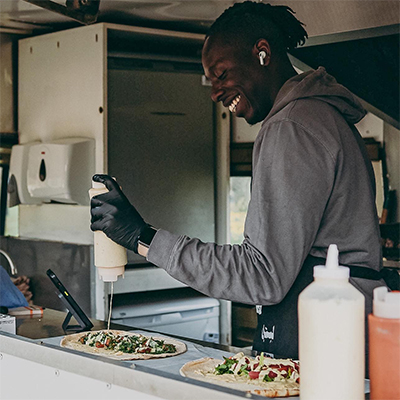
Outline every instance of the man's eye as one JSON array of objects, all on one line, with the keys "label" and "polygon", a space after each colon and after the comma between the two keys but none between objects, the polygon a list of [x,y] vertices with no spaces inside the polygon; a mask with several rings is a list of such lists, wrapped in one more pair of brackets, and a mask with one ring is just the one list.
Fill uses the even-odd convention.
[{"label": "man's eye", "polygon": [[221,80],[225,78],[226,76],[226,71],[225,71],[216,78],[219,80]]}]

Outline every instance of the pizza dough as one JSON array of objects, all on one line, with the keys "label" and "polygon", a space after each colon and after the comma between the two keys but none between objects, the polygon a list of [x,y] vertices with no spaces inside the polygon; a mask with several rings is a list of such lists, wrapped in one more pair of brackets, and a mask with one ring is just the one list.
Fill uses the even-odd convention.
[{"label": "pizza dough", "polygon": [[[151,336],[152,340],[161,340],[165,342],[165,344],[171,344],[175,346],[177,352],[169,353],[162,353],[158,354],[154,353],[126,353],[116,350],[111,350],[104,348],[100,348],[81,343],[80,339],[89,333],[93,333],[94,334],[102,332],[107,332],[115,335],[128,336],[144,336],[137,333],[132,333],[124,331],[112,330],[103,330],[99,331],[82,332],[65,336],[61,341],[61,346],[67,348],[87,353],[99,355],[107,357],[116,360],[124,361],[129,360],[139,360],[157,358],[162,358],[174,356],[184,353],[187,349],[185,344],[172,338],[158,337]],[[150,336],[145,337],[150,339]]]},{"label": "pizza dough", "polygon": [[224,362],[222,360],[211,358],[204,358],[192,361],[185,364],[180,370],[181,375],[190,378],[227,387],[238,390],[248,392],[262,396],[271,398],[278,397],[282,397],[295,396],[299,395],[299,384],[294,382],[265,382],[253,380],[246,376],[241,376],[230,374],[216,375],[212,373],[216,366]]}]

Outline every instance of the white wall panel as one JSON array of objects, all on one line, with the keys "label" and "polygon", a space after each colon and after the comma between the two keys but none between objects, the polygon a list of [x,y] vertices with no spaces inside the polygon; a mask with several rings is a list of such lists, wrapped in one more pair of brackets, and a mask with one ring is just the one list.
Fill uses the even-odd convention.
[{"label": "white wall panel", "polygon": [[106,112],[106,45],[104,37],[105,26],[100,24],[92,26],[69,30],[21,40],[19,48],[19,132],[21,144],[37,140],[44,142],[69,137],[86,137],[96,139],[96,171],[104,171],[104,144]]},{"label": "white wall panel", "polygon": [[[19,101],[18,105],[19,139],[21,144],[37,141],[47,142],[59,139],[73,137],[85,137],[95,139],[95,172],[106,172],[106,133],[107,99],[106,82],[107,74],[106,37],[104,24],[99,24],[20,40],[19,45]],[[81,244],[92,244],[93,236],[89,228],[90,222],[89,208],[74,205],[50,204],[43,204],[38,206],[20,206],[19,221],[19,233],[21,237],[63,241]]]}]

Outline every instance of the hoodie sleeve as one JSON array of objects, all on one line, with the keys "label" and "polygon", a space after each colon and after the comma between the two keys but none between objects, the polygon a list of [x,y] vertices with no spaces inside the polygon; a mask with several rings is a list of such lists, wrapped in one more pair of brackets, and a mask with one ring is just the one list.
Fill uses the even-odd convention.
[{"label": "hoodie sleeve", "polygon": [[182,235],[176,235],[164,230],[159,230],[153,240],[148,253],[147,260],[164,269],[174,278],[209,296],[249,304],[269,305],[279,303],[289,290],[312,246],[334,181],[334,156],[320,143],[316,137],[295,122],[285,120],[266,124],[258,136],[254,147],[252,191],[245,226],[245,238],[241,245],[218,245],[214,243],[204,243],[200,240]]}]

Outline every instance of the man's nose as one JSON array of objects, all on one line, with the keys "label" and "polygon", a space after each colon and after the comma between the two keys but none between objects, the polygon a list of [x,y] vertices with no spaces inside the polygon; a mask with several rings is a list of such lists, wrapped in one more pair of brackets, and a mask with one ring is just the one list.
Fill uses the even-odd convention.
[{"label": "man's nose", "polygon": [[211,97],[212,101],[217,102],[215,103],[219,102],[221,97],[224,92],[220,87],[216,87],[214,84],[212,87]]}]

